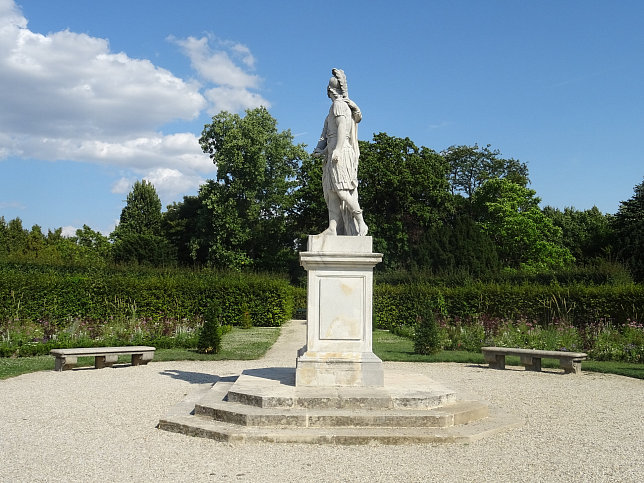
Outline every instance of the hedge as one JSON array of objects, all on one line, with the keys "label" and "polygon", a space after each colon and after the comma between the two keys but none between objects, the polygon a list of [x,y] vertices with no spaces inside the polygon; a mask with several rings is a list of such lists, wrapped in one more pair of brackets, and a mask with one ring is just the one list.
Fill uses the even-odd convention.
[{"label": "hedge", "polygon": [[464,318],[481,315],[506,319],[515,319],[523,318],[545,324],[558,320],[566,320],[577,327],[583,327],[590,323],[604,321],[619,325],[635,320],[640,321],[644,315],[644,286],[636,284],[591,286],[577,285],[563,287],[559,286],[492,284],[475,284],[459,287],[438,287],[421,284],[399,285],[382,285],[374,286],[374,327],[391,330],[397,327],[413,325],[424,303],[433,303],[434,310],[451,316]]},{"label": "hedge", "polygon": [[252,274],[223,274],[207,270],[197,271],[182,270],[141,272],[97,271],[78,273],[54,270],[33,270],[12,266],[1,266],[0,271],[0,322],[10,320],[36,320],[45,318],[55,321],[62,321],[74,318],[93,320],[106,320],[111,317],[121,317],[190,319],[202,315],[211,300],[216,300],[221,306],[225,323],[239,326],[244,312],[248,312],[254,326],[279,326],[292,316],[293,306],[292,290],[287,281],[279,278]]}]

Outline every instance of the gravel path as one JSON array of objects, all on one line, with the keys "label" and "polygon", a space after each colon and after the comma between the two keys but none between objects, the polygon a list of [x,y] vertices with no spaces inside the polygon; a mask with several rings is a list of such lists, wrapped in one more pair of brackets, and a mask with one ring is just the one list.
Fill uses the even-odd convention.
[{"label": "gravel path", "polygon": [[0,481],[14,482],[59,481],[211,481],[330,481],[334,482],[361,481],[542,481],[607,482],[644,481],[644,381],[617,376],[588,373],[578,376],[561,374],[557,371],[534,373],[517,368],[498,372],[478,365],[399,363],[386,363],[384,367],[424,374],[462,393],[469,393],[523,417],[527,423],[522,428],[466,445],[346,446],[271,444],[233,445],[154,429],[160,417],[199,384],[213,382],[219,377],[238,373],[247,367],[294,366],[296,349],[304,344],[304,324],[295,320],[284,327],[281,337],[264,359],[258,361],[182,362],[159,362],[137,367],[123,366],[103,370],[85,369],[62,372],[40,372],[0,381]]}]

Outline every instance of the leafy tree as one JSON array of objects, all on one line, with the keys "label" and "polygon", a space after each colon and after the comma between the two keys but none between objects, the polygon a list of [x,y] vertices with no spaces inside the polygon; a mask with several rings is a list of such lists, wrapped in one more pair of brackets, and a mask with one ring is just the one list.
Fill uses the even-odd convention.
[{"label": "leafy tree", "polygon": [[616,254],[630,269],[634,279],[641,282],[644,281],[644,179],[640,184],[635,186],[634,191],[634,195],[626,201],[622,201],[613,221],[612,225],[615,233],[615,242]]},{"label": "leafy tree", "polygon": [[207,253],[207,261],[215,266],[239,268],[246,265],[252,265],[264,269],[281,269],[286,261],[293,256],[293,235],[289,227],[288,215],[292,209],[294,201],[293,193],[296,186],[296,169],[299,161],[307,157],[303,145],[293,145],[293,137],[289,130],[278,132],[276,121],[264,107],[247,110],[244,118],[236,114],[221,112],[212,118],[212,122],[204,127],[200,141],[203,152],[208,153],[217,167],[217,179],[209,181],[200,188],[199,197],[202,205],[199,211],[197,233],[191,242],[193,254]]},{"label": "leafy tree", "polygon": [[94,250],[101,256],[105,257],[109,254],[110,246],[109,239],[98,231],[94,231],[92,228],[85,224],[84,224],[82,228],[76,230],[75,235],[72,239],[79,246],[89,248]]},{"label": "leafy tree", "polygon": [[451,199],[447,177],[448,173],[448,165],[442,157],[432,150],[425,147],[418,148],[409,138],[400,138],[389,136],[385,133],[380,133],[373,136],[373,142],[360,142],[359,188],[361,203],[365,211],[365,219],[370,228],[370,232],[374,237],[375,249],[386,254],[383,262],[387,268],[409,268],[412,263],[412,247],[420,242],[426,230],[430,227],[441,222],[451,210]]},{"label": "leafy tree", "polygon": [[38,259],[46,247],[47,243],[45,236],[42,231],[42,228],[38,225],[33,225],[31,230],[28,234],[26,242],[25,251],[25,255],[29,258]]},{"label": "leafy tree", "polygon": [[160,265],[170,263],[175,259],[168,242],[161,235],[161,202],[153,185],[145,180],[142,181],[136,181],[131,192],[127,196],[126,205],[121,212],[120,221],[111,236],[114,241],[112,252],[115,261],[119,262]]},{"label": "leafy tree", "polygon": [[177,260],[180,264],[187,265],[195,263],[197,261],[204,262],[207,258],[207,251],[203,250],[201,252],[193,251],[191,241],[196,237],[199,211],[203,205],[198,196],[184,196],[183,201],[173,203],[167,207],[167,211],[163,214],[162,223],[162,231],[164,236],[172,246],[176,254]]},{"label": "leafy tree", "polygon": [[143,180],[134,182],[132,190],[128,195],[126,201],[126,205],[121,212],[119,224],[114,231],[116,237],[126,233],[130,233],[160,235],[162,214],[161,213],[161,202],[155,189],[152,183]]},{"label": "leafy tree", "polygon": [[561,241],[562,236],[561,229],[555,226],[552,222],[538,207],[540,201],[535,191],[505,179],[496,178],[487,181],[475,192],[474,205],[479,216],[479,224],[494,241],[501,261],[505,266],[516,269],[545,270],[563,268],[571,264],[574,259],[567,248],[563,247]]},{"label": "leafy tree", "polygon": [[317,234],[324,230],[328,224],[328,210],[324,198],[322,182],[322,163],[319,158],[314,158],[310,156],[306,156],[302,160],[297,177],[299,186],[295,194],[296,199],[291,217],[293,221],[293,226],[298,237],[299,241],[298,249],[305,249],[306,245],[306,237],[311,234]]},{"label": "leafy tree", "polygon": [[605,257],[610,254],[611,248],[610,243],[612,231],[610,224],[612,220],[610,216],[602,214],[597,207],[582,211],[577,210],[573,207],[567,207],[562,211],[547,205],[542,211],[554,224],[562,230],[562,244],[568,249],[578,262],[588,262],[601,257]]},{"label": "leafy tree", "polygon": [[27,242],[29,235],[29,231],[23,228],[22,221],[18,216],[17,218],[10,220],[6,225],[3,217],[0,226],[0,230],[3,234],[2,239],[4,247],[2,251],[7,258],[21,258],[27,251]]},{"label": "leafy tree", "polygon": [[468,214],[459,211],[441,224],[432,227],[426,231],[422,240],[412,251],[412,268],[417,270],[430,269],[435,273],[462,273],[478,277],[498,270],[499,262],[496,248],[491,238]]},{"label": "leafy tree", "polygon": [[8,228],[4,216],[0,216],[0,261],[5,259],[8,252],[8,232],[7,234]]},{"label": "leafy tree", "polygon": [[476,144],[472,146],[463,145],[459,146],[451,146],[441,153],[449,164],[450,168],[450,183],[452,194],[461,193],[465,194],[467,198],[471,199],[474,193],[486,180],[496,178],[503,178],[525,187],[529,182],[527,165],[517,160],[500,158],[500,151],[491,149],[491,144],[481,148]]}]

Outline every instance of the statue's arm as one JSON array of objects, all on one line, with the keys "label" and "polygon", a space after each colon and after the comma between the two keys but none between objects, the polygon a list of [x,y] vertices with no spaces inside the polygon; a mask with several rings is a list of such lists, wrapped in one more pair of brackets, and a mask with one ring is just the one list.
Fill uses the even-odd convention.
[{"label": "statue's arm", "polygon": [[337,124],[337,141],[334,151],[333,149],[332,160],[333,162],[337,162],[340,158],[342,151],[344,147],[345,139],[348,131],[347,121],[347,117],[340,115],[335,117],[335,121]]},{"label": "statue's arm", "polygon": [[315,156],[318,156],[323,154],[327,146],[327,120],[325,120],[324,126],[321,134],[317,144],[312,154]]},{"label": "statue's arm", "polygon": [[352,118],[353,118],[354,122],[358,123],[362,120],[362,115],[360,110],[357,104],[353,101],[349,99],[346,99],[346,102],[351,110]]}]

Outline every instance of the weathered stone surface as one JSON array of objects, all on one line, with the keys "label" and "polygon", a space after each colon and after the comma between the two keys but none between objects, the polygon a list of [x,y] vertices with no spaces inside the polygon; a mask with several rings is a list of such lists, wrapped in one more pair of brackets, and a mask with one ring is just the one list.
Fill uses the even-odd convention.
[{"label": "weathered stone surface", "polygon": [[258,371],[248,370],[234,381],[220,381],[208,389],[205,384],[174,408],[159,423],[159,428],[184,434],[232,442],[249,442],[253,441],[343,444],[363,444],[377,442],[388,444],[471,441],[520,425],[520,421],[489,409],[485,402],[457,400],[454,393],[435,383],[425,376],[395,372],[387,373],[385,386],[380,388],[366,387],[299,387],[292,384],[294,368],[269,368]]},{"label": "weathered stone surface", "polygon": [[518,348],[496,347],[482,347],[482,352],[485,359],[491,368],[500,369],[505,369],[505,359],[506,355],[512,355],[519,356],[521,365],[522,364],[526,370],[541,372],[541,358],[548,358],[559,360],[560,367],[564,369],[565,373],[581,374],[581,362],[586,359],[587,353],[581,353],[562,351],[552,351]]},{"label": "weathered stone surface", "polygon": [[100,369],[100,368],[109,367],[116,363],[119,355],[132,355],[132,365],[136,365],[147,364],[154,357],[155,347],[145,346],[125,346],[123,347],[109,347],[75,348],[53,349],[49,353],[56,357],[55,366],[56,371],[72,369],[76,365],[78,356],[95,356],[95,368]]},{"label": "weathered stone surface", "polygon": [[307,252],[340,253],[360,253],[371,254],[373,250],[373,238],[369,236],[362,237],[346,236],[308,235]]},{"label": "weathered stone surface", "polygon": [[372,253],[372,237],[334,236],[317,235],[309,237],[308,246],[309,251],[300,253],[300,261],[308,273],[307,326],[307,344],[297,357],[296,386],[382,386],[384,382],[382,362],[372,351],[372,313],[373,267],[382,260],[382,254]]}]

